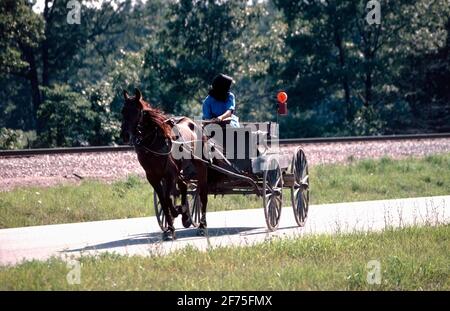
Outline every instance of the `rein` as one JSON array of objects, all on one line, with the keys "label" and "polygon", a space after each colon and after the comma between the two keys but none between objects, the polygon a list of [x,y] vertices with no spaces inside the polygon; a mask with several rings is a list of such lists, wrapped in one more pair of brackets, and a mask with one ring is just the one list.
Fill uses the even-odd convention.
[{"label": "rein", "polygon": [[[170,150],[166,152],[162,152],[151,149],[156,140],[158,136],[158,128],[159,127],[155,126],[153,131],[143,137],[135,137],[132,142],[133,146],[144,149],[147,151],[157,155],[164,156],[169,156],[172,152],[173,145],[180,145],[185,151],[185,145],[198,142],[202,142],[202,140],[200,139],[185,141],[187,140],[179,141],[173,140],[169,138],[165,138],[166,142],[166,145]],[[140,114],[139,121],[136,128],[139,135],[142,136],[144,130],[143,119],[143,109]],[[148,138],[153,134],[151,142],[148,147],[143,144],[148,140]],[[192,153],[191,147],[189,148],[188,152]],[[171,119],[167,119],[166,122]],[[173,126],[177,126],[175,123]]]},{"label": "rein", "polygon": [[[209,167],[214,170],[222,173],[229,176],[232,176],[239,179],[243,179],[253,186],[259,195],[262,195],[262,190],[258,186],[252,179],[239,173],[227,159],[224,156],[223,159],[235,172],[230,171],[212,163],[212,160],[209,161],[197,156],[192,150],[192,148],[185,145],[195,142],[203,142],[200,139],[188,141],[175,141],[169,138],[162,136],[165,141],[165,146],[170,150],[167,152],[160,152],[160,150],[154,150],[150,148],[155,144],[158,137],[158,128],[159,127],[155,126],[153,131],[142,138],[134,137],[132,140],[132,144],[137,148],[141,148],[149,152],[159,156],[166,156],[165,167],[171,158],[169,156],[172,152],[173,145],[178,144],[181,148],[190,153],[193,158],[194,159],[204,163]],[[138,134],[142,135],[144,130],[143,119],[143,111],[141,111],[141,115],[138,123],[136,129]],[[151,143],[148,147],[144,145],[145,141],[153,134],[152,138]],[[173,126],[177,126],[175,123]]]}]

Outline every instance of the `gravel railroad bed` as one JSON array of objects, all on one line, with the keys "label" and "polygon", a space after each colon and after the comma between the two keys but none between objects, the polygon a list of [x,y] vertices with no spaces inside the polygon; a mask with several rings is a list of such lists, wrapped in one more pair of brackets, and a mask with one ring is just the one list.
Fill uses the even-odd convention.
[{"label": "gravel railroad bed", "polygon": [[[144,172],[138,162],[135,152],[113,152],[107,153],[61,154],[23,157],[0,157],[0,192],[23,186],[51,186],[63,183],[76,183],[83,179],[97,179],[110,182],[115,180],[122,179],[131,174],[144,176]],[[436,138],[434,139],[424,139],[389,141],[354,142],[307,144],[303,146],[310,165],[333,163],[347,163],[351,157],[356,160],[361,159],[387,157],[398,159],[410,156],[421,157],[433,154],[450,152],[450,138]],[[293,152],[297,145],[283,145],[281,149],[283,153]]]}]

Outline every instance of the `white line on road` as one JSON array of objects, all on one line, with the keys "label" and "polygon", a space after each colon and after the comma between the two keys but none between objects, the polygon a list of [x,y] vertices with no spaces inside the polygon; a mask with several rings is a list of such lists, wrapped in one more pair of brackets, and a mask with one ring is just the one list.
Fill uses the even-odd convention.
[{"label": "white line on road", "polygon": [[[275,237],[296,237],[308,234],[325,234],[348,233],[366,231],[379,231],[387,227],[398,227],[430,225],[449,223],[450,207],[450,196],[430,197],[316,205],[310,206],[309,216],[304,228],[298,228],[295,222],[291,207],[283,207],[279,229],[275,232],[266,232],[263,209],[252,209],[217,212],[211,212],[207,214],[209,238],[198,237],[194,228],[177,230],[177,240],[166,242],[161,241],[161,233],[155,217],[138,218],[40,226],[6,229],[0,230],[0,265],[13,265],[25,260],[45,260],[53,256],[68,258],[83,255],[94,255],[104,252],[113,252],[124,255],[163,255],[190,245],[202,250],[220,246],[245,246],[262,242]],[[176,224],[182,227],[178,218]]]}]

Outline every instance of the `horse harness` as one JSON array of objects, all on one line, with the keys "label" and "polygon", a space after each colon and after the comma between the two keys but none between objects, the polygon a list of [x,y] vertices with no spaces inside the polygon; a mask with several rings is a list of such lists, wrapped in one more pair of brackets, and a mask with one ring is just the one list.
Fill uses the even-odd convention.
[{"label": "horse harness", "polygon": [[[166,170],[169,161],[171,161],[177,166],[173,158],[169,156],[172,152],[173,144],[180,144],[180,148],[186,150],[185,146],[186,144],[195,141],[175,141],[169,138],[165,137],[161,129],[156,125],[154,125],[150,128],[146,127],[143,118],[143,113],[142,111],[136,130],[136,134],[133,138],[132,145],[137,149],[142,149],[146,154],[150,153],[158,156],[165,157],[164,170]],[[177,126],[177,124],[185,117],[172,117],[164,121],[167,124],[172,128]],[[181,164],[182,170],[186,164]],[[192,153],[192,150],[189,148],[188,152]],[[145,133],[147,129],[148,133],[146,135]]]},{"label": "horse harness", "polygon": [[[169,160],[178,167],[173,158],[169,156],[172,151],[173,144],[180,144],[180,148],[186,150],[185,145],[195,141],[184,141],[178,142],[164,136],[160,128],[156,124],[150,134],[144,135],[145,126],[143,120],[143,114],[142,112],[136,129],[137,133],[133,138],[132,144],[134,145],[136,149],[140,148],[144,149],[145,153],[151,153],[160,156],[166,156],[164,167],[164,170],[166,170]],[[195,159],[205,163],[211,168],[227,175],[241,178],[246,180],[255,187],[258,193],[261,191],[257,185],[248,177],[243,175],[225,158],[223,158],[227,163],[235,172],[228,171],[214,164],[213,164],[211,156],[208,161],[197,156],[193,152],[191,148],[189,148],[188,153],[189,151],[194,160]],[[185,117],[172,117],[164,121],[166,123],[172,128],[177,126],[177,124]],[[158,137],[164,138],[164,143],[159,149],[151,149],[157,142]],[[188,182],[183,173],[179,177],[187,184]],[[149,145],[145,144],[151,138]],[[207,143],[212,143],[209,139]],[[181,171],[183,172],[183,163]]]}]

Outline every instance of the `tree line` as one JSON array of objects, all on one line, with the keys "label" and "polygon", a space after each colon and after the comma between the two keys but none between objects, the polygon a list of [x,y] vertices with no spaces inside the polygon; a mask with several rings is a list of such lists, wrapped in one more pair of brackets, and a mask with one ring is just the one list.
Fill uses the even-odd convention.
[{"label": "tree line", "polygon": [[170,114],[200,117],[202,99],[206,96],[212,79],[219,71],[231,75],[236,82],[233,88],[237,101],[237,113],[242,121],[275,121],[276,92],[283,89],[289,94],[288,116],[278,118],[282,137],[369,135],[450,131],[450,7],[447,0],[380,0],[379,23],[369,23],[366,18],[369,11],[367,0],[287,0],[243,1],[191,0],[103,1],[100,7],[90,0],[80,1],[80,23],[68,23],[68,16],[71,10],[67,0],[45,0],[42,11],[33,10],[34,0],[0,0],[0,148],[15,148],[120,144],[119,135],[123,89],[140,88],[149,102]]}]

